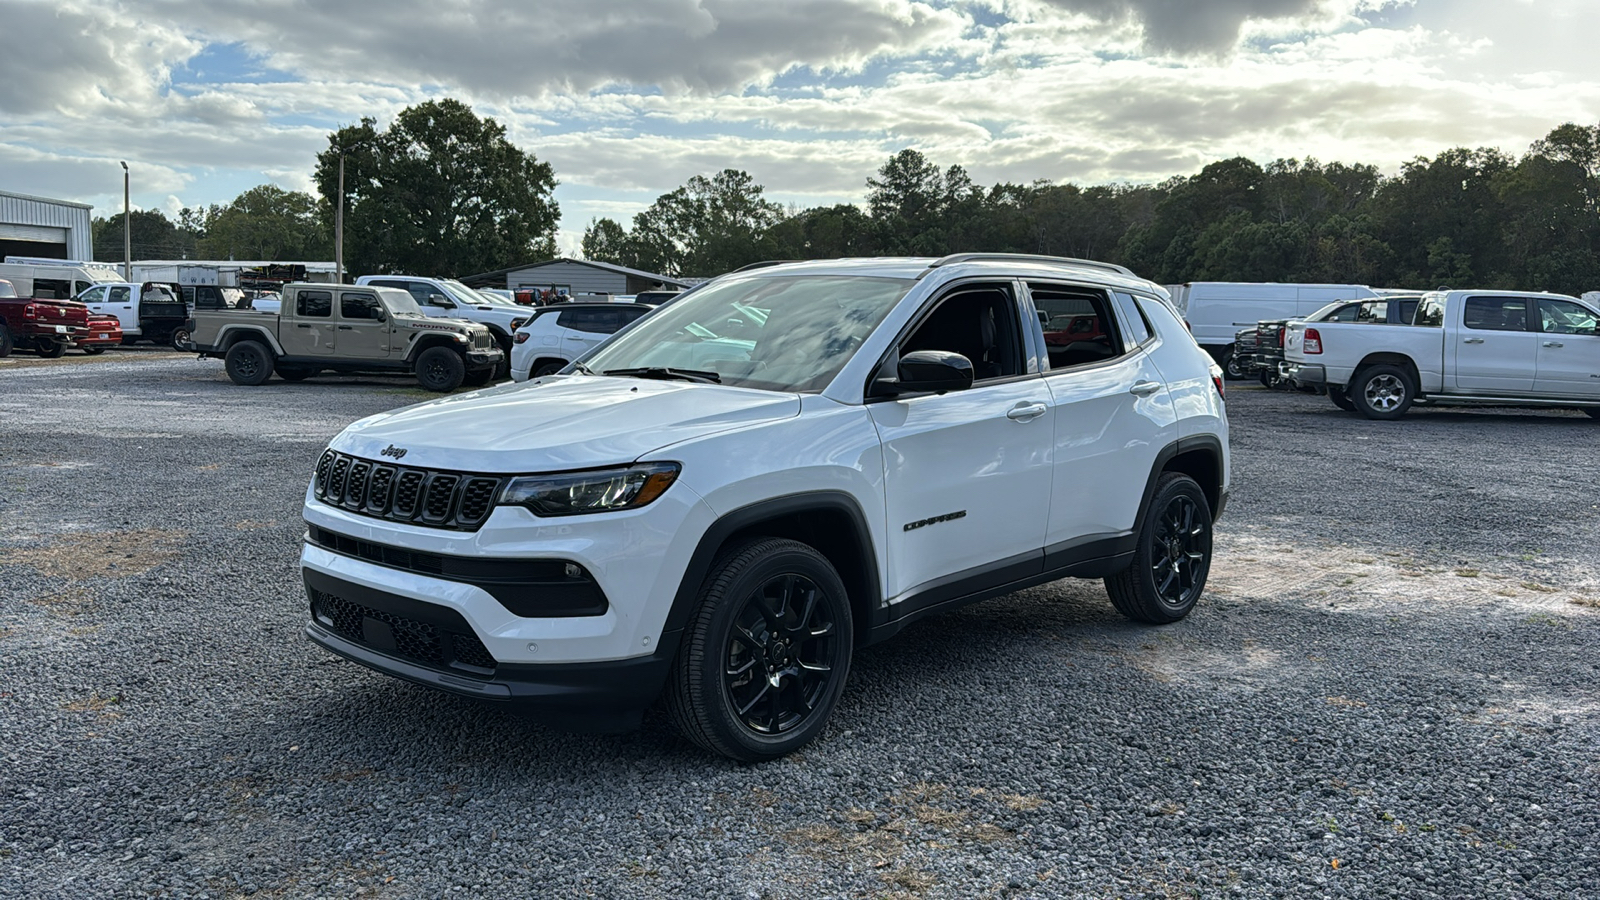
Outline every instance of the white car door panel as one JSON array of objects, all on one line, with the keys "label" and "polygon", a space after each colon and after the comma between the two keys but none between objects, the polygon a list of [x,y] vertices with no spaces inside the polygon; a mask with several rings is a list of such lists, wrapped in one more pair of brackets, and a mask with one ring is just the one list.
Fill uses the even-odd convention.
[{"label": "white car door panel", "polygon": [[1053,415],[1050,392],[1042,378],[1030,377],[1014,381],[976,386],[968,390],[875,403],[867,406],[883,444],[888,543],[886,569],[891,598],[948,577],[1004,562],[1020,566],[1018,577],[1038,572],[1049,509]]},{"label": "white car door panel", "polygon": [[1452,337],[1455,368],[1455,385],[1460,391],[1515,394],[1531,392],[1534,388],[1535,373],[1542,334],[1526,330],[1531,299],[1518,296],[1504,297],[1485,295],[1464,298],[1462,325]]},{"label": "white car door panel", "polygon": [[1583,305],[1563,300],[1540,298],[1542,332],[1539,336],[1538,361],[1534,389],[1537,394],[1600,400],[1600,335],[1595,334],[1598,315]]}]

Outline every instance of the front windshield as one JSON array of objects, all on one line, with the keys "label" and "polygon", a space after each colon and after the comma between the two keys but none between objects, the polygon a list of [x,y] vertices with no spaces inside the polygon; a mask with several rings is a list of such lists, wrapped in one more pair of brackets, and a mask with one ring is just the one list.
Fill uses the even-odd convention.
[{"label": "front windshield", "polygon": [[412,295],[404,290],[384,288],[378,290],[384,304],[391,314],[420,316],[425,315],[421,308]]},{"label": "front windshield", "polygon": [[439,282],[457,303],[472,306],[492,304],[498,305],[499,301],[480,293],[456,280],[442,279]]},{"label": "front windshield", "polygon": [[0,297],[11,298],[15,298],[18,296],[13,285],[8,281],[0,280]]},{"label": "front windshield", "polygon": [[900,299],[913,287],[915,280],[883,277],[802,275],[747,278],[705,287],[643,318],[583,362],[594,373],[640,368],[671,368],[715,373],[724,384],[770,390],[813,392],[825,387]]}]

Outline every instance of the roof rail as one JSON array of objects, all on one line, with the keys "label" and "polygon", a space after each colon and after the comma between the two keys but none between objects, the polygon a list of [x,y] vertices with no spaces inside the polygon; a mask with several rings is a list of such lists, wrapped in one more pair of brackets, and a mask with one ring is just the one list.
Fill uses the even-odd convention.
[{"label": "roof rail", "polygon": [[782,259],[777,260],[766,260],[748,264],[732,270],[728,274],[792,263],[801,262],[804,260]]},{"label": "roof rail", "polygon": [[1061,263],[1107,270],[1130,276],[1137,277],[1130,269],[1120,265],[1083,259],[1031,254],[1007,253],[958,253],[945,256],[930,264],[929,269],[958,263],[989,260]]}]

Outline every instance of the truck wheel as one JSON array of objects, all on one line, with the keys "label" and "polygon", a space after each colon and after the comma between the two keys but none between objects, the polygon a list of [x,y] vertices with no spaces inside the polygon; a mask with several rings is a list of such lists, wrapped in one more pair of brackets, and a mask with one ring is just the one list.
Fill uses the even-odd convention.
[{"label": "truck wheel", "polygon": [[701,589],[699,608],[689,623],[669,680],[666,701],[678,729],[690,740],[708,750],[745,762],[772,759],[792,752],[815,738],[824,729],[848,676],[853,642],[853,626],[845,587],[829,561],[810,546],[789,539],[760,538],[735,547],[718,558]]},{"label": "truck wheel", "polygon": [[1168,472],[1160,476],[1138,536],[1132,565],[1122,572],[1103,579],[1114,608],[1130,619],[1141,623],[1164,624],[1178,621],[1188,614],[1203,592],[1212,555],[1211,511],[1205,493],[1193,479],[1180,473]]},{"label": "truck wheel", "polygon": [[68,345],[64,342],[44,339],[39,339],[36,343],[36,352],[40,357],[53,359],[63,357]]},{"label": "truck wheel", "polygon": [[277,375],[284,380],[290,382],[300,382],[315,374],[320,370],[309,368],[304,368],[289,366],[277,366],[276,371]]},{"label": "truck wheel", "polygon": [[242,340],[230,347],[225,356],[225,368],[230,378],[236,385],[255,386],[266,382],[274,372],[274,360],[272,354],[265,345],[253,340]]},{"label": "truck wheel", "polygon": [[1335,406],[1344,411],[1356,411],[1355,403],[1350,399],[1345,388],[1341,386],[1330,385],[1327,389],[1328,397]]},{"label": "truck wheel", "polygon": [[191,333],[185,328],[180,327],[171,334],[171,344],[175,350],[183,351],[187,349],[191,338]]},{"label": "truck wheel", "polygon": [[1224,351],[1219,363],[1228,379],[1237,380],[1243,379],[1246,375],[1236,354],[1236,345],[1229,345]]},{"label": "truck wheel", "polygon": [[1358,412],[1371,419],[1384,420],[1399,419],[1415,401],[1416,389],[1406,371],[1394,365],[1380,364],[1371,366],[1361,371],[1354,380],[1354,392],[1351,398]]},{"label": "truck wheel", "polygon": [[463,384],[472,387],[480,387],[488,383],[492,378],[498,374],[498,367],[487,367],[466,373],[463,379]]},{"label": "truck wheel", "polygon": [[444,347],[434,347],[424,350],[418,357],[416,363],[416,376],[420,385],[425,389],[440,392],[453,391],[461,385],[465,377],[465,365],[460,355],[451,349]]},{"label": "truck wheel", "polygon": [[9,357],[13,349],[13,339],[8,327],[4,324],[0,324],[0,358],[4,358]]}]

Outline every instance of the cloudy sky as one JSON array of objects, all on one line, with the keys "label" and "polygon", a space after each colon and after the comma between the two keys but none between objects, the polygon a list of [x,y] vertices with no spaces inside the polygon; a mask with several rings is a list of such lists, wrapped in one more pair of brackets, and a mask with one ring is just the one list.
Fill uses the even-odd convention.
[{"label": "cloudy sky", "polygon": [[0,189],[92,203],[98,215],[121,208],[121,159],[132,166],[134,206],[167,209],[222,202],[263,181],[309,191],[313,158],[332,129],[370,115],[385,126],[401,108],[431,98],[454,96],[506,124],[515,143],[555,166],[563,215],[561,245],[571,251],[592,216],[628,217],[693,175],[731,167],[748,170],[779,201],[803,206],[862,200],[865,180],[893,152],[913,146],[941,165],[964,164],[977,181],[1156,181],[1234,155],[1373,162],[1391,171],[1406,159],[1458,145],[1494,145],[1516,153],[1561,122],[1600,123],[1600,71],[1591,48],[1600,20],[1596,0],[339,0],[0,0]]}]

